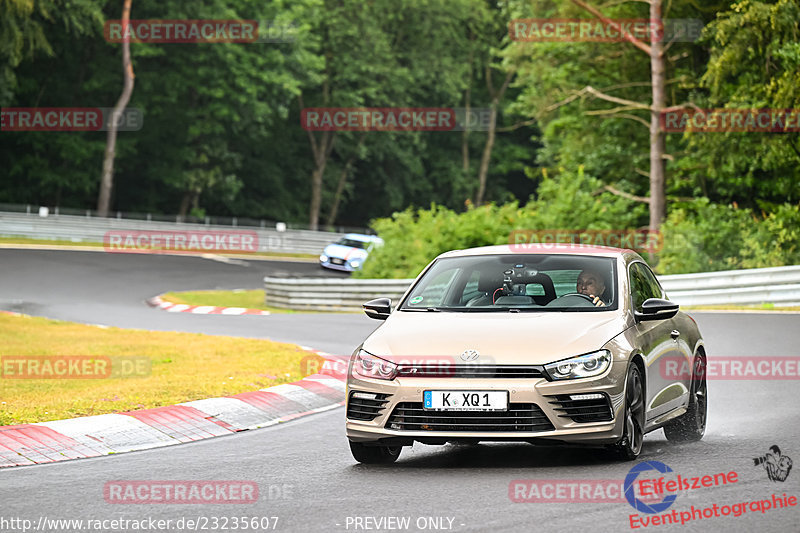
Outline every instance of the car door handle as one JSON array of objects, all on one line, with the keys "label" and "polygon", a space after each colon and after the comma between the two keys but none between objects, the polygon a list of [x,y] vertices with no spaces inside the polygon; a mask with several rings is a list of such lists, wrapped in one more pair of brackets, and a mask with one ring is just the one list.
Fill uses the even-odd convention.
[{"label": "car door handle", "polygon": [[680,332],[677,330],[672,330],[670,334],[670,335],[673,339],[677,339],[680,335]]}]

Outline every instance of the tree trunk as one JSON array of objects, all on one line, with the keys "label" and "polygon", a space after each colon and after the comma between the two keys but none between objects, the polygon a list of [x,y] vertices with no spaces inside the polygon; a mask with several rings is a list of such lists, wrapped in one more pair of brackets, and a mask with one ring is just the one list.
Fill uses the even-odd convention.
[{"label": "tree trunk", "polygon": [[[462,133],[462,171],[465,178],[469,178],[469,169],[470,165],[468,140],[470,131],[467,126]],[[470,109],[471,88],[469,85],[466,90],[465,99],[465,117],[469,117]]]},{"label": "tree trunk", "polygon": [[509,70],[500,88],[495,90],[491,80],[491,66],[487,64],[486,69],[486,77],[487,85],[491,98],[489,129],[480,164],[478,176],[479,185],[475,198],[475,207],[482,205],[485,193],[488,171],[496,135],[496,126],[497,108],[514,75],[514,70]]},{"label": "tree trunk", "polygon": [[[649,55],[651,68],[652,99],[650,125],[650,193],[649,202],[650,222],[649,226],[652,231],[658,231],[666,215],[665,184],[665,134],[661,128],[661,115],[665,108],[666,94],[665,61],[664,56],[663,32],[650,31],[650,45],[632,36],[627,37],[628,42]],[[650,22],[662,24],[662,0],[646,0],[650,5]],[[582,0],[572,0],[572,2],[608,24],[612,21],[598,9]],[[592,89],[591,93],[608,101],[639,107],[638,103],[608,96]]]},{"label": "tree trunk", "polygon": [[479,184],[474,203],[476,207],[482,205],[484,198],[486,186],[489,165],[495,139],[496,132],[497,100],[493,100],[491,107],[488,136],[485,144],[480,164],[478,175]]},{"label": "tree trunk", "polygon": [[356,151],[352,157],[350,157],[342,169],[338,181],[331,208],[326,221],[327,226],[331,227],[334,223],[338,214],[338,209],[350,169],[360,155],[359,151],[366,137],[366,133],[362,133],[360,136]]},{"label": "tree trunk", "polygon": [[[468,72],[467,87],[465,93],[465,117],[469,117],[471,105],[471,90],[473,75],[474,47],[473,43],[475,39],[474,35],[470,30],[470,47],[468,59]],[[469,143],[468,143],[470,131],[467,126],[462,133],[462,171],[465,179],[469,180],[470,161],[469,154]]]},{"label": "tree trunk", "polygon": [[315,166],[312,172],[312,184],[311,197],[309,211],[309,226],[311,230],[317,230],[319,227],[319,219],[321,204],[322,188],[323,178],[328,159],[333,148],[336,137],[334,132],[328,131],[323,131],[318,144],[312,132],[308,131],[311,140],[312,152],[314,158]]},{"label": "tree trunk", "polygon": [[[663,37],[655,32],[651,32],[650,54],[651,62],[652,99],[650,133],[650,229],[657,232],[666,215],[665,188],[665,134],[661,127],[661,115],[665,106],[666,95],[665,62],[663,52]],[[650,11],[650,21],[661,21],[661,0],[651,0]]]},{"label": "tree trunk", "polygon": [[[105,150],[97,208],[98,216],[104,217],[108,216],[113,185],[114,162],[117,131],[117,126],[120,116],[130,100],[134,84],[134,76],[130,54],[130,39],[123,39],[122,46],[122,58],[124,78],[124,87],[121,95],[112,111],[111,122],[108,126],[107,139],[107,145]],[[124,0],[122,19],[122,28],[127,31],[130,19],[130,13],[132,0]]]},{"label": "tree trunk", "polygon": [[189,206],[191,201],[191,191],[184,191],[179,208],[178,215],[183,221],[188,213]]}]

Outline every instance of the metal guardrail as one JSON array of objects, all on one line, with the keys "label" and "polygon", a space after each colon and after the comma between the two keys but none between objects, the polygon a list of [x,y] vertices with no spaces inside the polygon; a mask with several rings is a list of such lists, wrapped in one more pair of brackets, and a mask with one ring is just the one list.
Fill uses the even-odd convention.
[{"label": "metal guardrail", "polygon": [[782,267],[711,272],[706,273],[660,276],[659,280],[671,299],[680,304],[689,306],[706,305],[756,305],[767,303],[780,307],[791,306],[800,306],[800,266]]},{"label": "metal guardrail", "polygon": [[396,304],[409,287],[413,280],[367,280],[320,278],[286,278],[264,277],[264,284],[266,305],[279,308],[314,311],[361,311],[363,303],[379,297],[389,297]]},{"label": "metal guardrail", "polygon": [[[658,277],[671,300],[685,306],[710,305],[757,305],[769,302],[777,307],[788,306],[800,306],[800,266],[783,267],[662,276]],[[395,305],[411,285],[413,279],[389,280],[320,279],[278,278],[264,277],[265,299],[267,305],[285,309],[327,311],[360,311],[364,302],[379,297],[389,297]]]},{"label": "metal guardrail", "polygon": [[[287,230],[310,230],[310,226],[304,223],[292,222],[280,222],[242,217],[215,216],[211,215],[198,217],[192,215],[160,214],[133,212],[113,211],[106,217],[100,217],[97,211],[89,209],[80,209],[56,206],[52,207],[27,204],[18,204],[0,203],[0,212],[11,214],[24,214],[36,216],[43,210],[51,216],[70,215],[85,218],[112,218],[130,220],[163,222],[170,223],[185,223],[220,226],[274,228],[278,225],[285,225]],[[371,230],[365,228],[339,225],[326,225],[315,231],[339,233],[361,233],[372,234]]]},{"label": "metal guardrail", "polygon": [[6,212],[0,212],[0,236],[55,240],[63,240],[72,242],[103,243],[104,234],[109,231],[252,231],[258,235],[258,251],[263,252],[319,254],[325,246],[341,237],[344,233],[291,229],[279,232],[277,227],[238,226],[128,219],[120,218],[106,218],[48,213],[48,216],[39,216],[38,212],[34,214]]}]

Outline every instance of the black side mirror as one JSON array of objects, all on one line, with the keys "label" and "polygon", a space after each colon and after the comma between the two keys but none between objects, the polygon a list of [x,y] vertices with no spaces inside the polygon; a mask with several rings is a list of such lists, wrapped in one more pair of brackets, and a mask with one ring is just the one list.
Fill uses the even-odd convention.
[{"label": "black side mirror", "polygon": [[387,298],[378,298],[363,304],[362,306],[367,316],[374,319],[385,320],[388,318],[391,312],[391,299]]},{"label": "black side mirror", "polygon": [[634,311],[635,318],[640,321],[653,320],[660,320],[672,318],[676,315],[679,309],[679,305],[671,301],[658,298],[651,298],[642,303],[642,311]]}]

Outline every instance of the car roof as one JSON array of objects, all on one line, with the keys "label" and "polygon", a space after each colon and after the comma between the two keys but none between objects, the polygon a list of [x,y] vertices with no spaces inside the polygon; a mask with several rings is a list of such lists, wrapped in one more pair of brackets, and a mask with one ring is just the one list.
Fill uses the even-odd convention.
[{"label": "car roof", "polygon": [[640,256],[632,250],[602,246],[565,243],[524,243],[522,244],[486,246],[460,250],[455,250],[443,253],[438,257],[456,257],[486,255],[544,254],[563,254],[590,255],[606,257],[617,257],[624,256],[629,259]]}]

